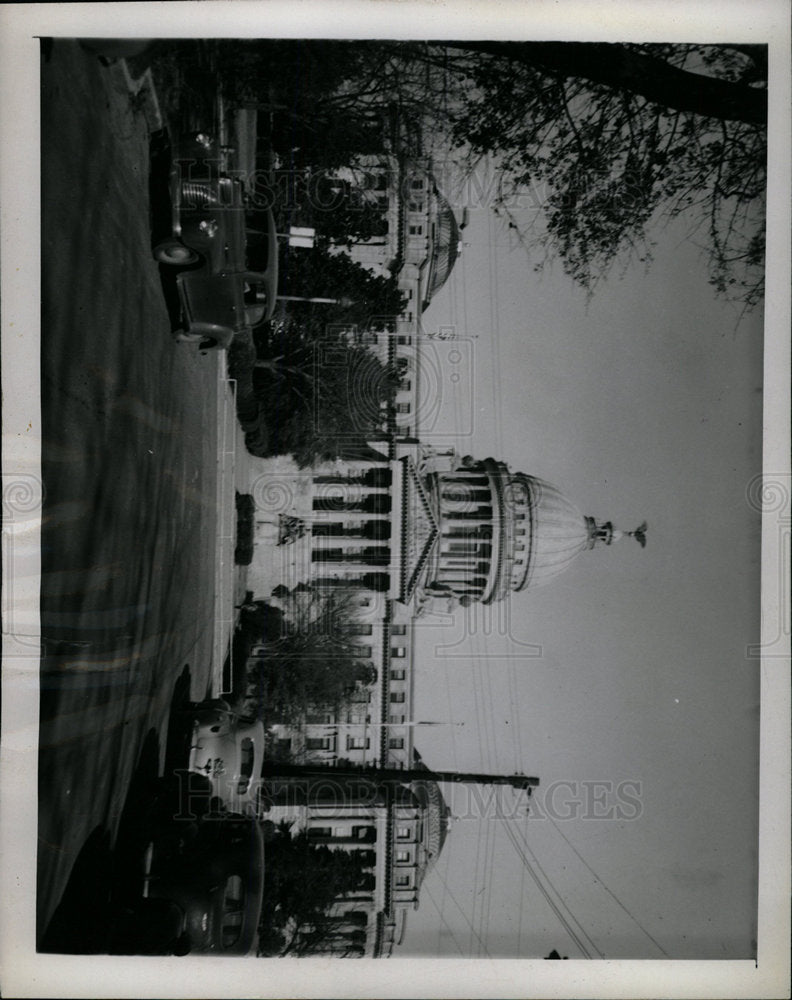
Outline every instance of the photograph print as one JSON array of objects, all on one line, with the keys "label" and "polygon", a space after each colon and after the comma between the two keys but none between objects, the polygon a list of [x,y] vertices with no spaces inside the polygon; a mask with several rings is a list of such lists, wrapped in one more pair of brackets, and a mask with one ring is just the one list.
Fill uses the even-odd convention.
[{"label": "photograph print", "polygon": [[42,37],[40,42],[42,474],[36,948],[40,954],[380,958],[755,960],[757,952],[763,382],[768,46],[751,42],[501,41],[480,39]]}]

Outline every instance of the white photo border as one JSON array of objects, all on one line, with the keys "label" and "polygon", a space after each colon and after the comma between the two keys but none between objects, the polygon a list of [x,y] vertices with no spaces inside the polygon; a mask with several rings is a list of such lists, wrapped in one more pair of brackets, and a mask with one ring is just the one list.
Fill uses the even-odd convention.
[{"label": "white photo border", "polygon": [[[9,576],[5,546],[15,525],[4,524],[2,794],[0,801],[0,983],[8,997],[683,997],[774,997],[788,995],[790,922],[790,799],[789,592],[779,592],[779,579],[788,582],[790,473],[789,468],[790,193],[790,106],[789,11],[785,0],[701,0],[694,8],[683,0],[532,1],[440,0],[233,0],[218,2],[0,5],[0,94],[2,231],[3,473],[40,478],[39,315],[39,36],[156,37],[397,37],[546,38],[583,40],[748,41],[770,45],[770,118],[764,392],[764,467],[767,490],[776,485],[788,499],[785,511],[767,511],[763,521],[760,848],[760,896],[757,962],[619,961],[553,963],[540,960],[359,960],[353,963],[318,959],[293,962],[43,955],[35,953],[38,679],[35,628],[23,643],[6,624],[12,606],[38,609],[38,523],[27,519],[22,534],[14,536],[14,574]],[[779,532],[779,514],[786,517],[786,529]]]}]

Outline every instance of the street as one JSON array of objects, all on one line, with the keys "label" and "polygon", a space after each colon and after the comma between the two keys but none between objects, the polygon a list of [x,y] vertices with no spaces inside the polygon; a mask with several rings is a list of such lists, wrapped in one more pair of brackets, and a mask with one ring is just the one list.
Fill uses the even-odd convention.
[{"label": "street", "polygon": [[209,687],[212,667],[218,483],[217,476],[218,356],[173,343],[159,272],[150,252],[148,124],[125,86],[119,65],[106,66],[72,40],[57,40],[44,50],[42,65],[42,388],[44,505],[42,531],[41,631],[42,635],[37,918],[39,947],[71,877],[73,893],[95,859],[95,879],[112,852],[133,775],[142,761],[150,776],[162,767],[174,686],[183,677],[177,699],[201,700]]}]

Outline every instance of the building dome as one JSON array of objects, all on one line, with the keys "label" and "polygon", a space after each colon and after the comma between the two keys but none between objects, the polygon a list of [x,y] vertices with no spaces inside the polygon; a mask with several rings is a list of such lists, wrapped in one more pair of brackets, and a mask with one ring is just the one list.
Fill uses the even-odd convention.
[{"label": "building dome", "polygon": [[[448,833],[451,814],[436,780],[412,780],[410,788],[414,799],[422,811],[422,834],[415,888],[419,888],[425,877],[436,864]],[[416,769],[423,766],[420,755],[414,751]]]},{"label": "building dome", "polygon": [[459,227],[451,206],[435,186],[433,196],[434,210],[430,220],[431,237],[428,278],[424,294],[423,309],[427,308],[432,298],[446,282],[459,254],[460,236]]},{"label": "building dome", "polygon": [[512,481],[512,487],[524,487],[529,499],[528,507],[531,530],[524,566],[516,559],[512,590],[524,590],[528,585],[535,586],[542,585],[565,570],[579,553],[592,546],[590,522],[566,496],[555,486],[537,478],[525,475],[517,475]]},{"label": "building dome", "polygon": [[632,532],[615,531],[611,522],[601,523],[581,513],[556,486],[524,473],[511,473],[506,465],[491,458],[480,462],[466,456],[450,470],[428,474],[427,487],[432,499],[437,536],[428,559],[421,587],[424,597],[445,597],[464,605],[474,602],[489,604],[530,587],[539,586],[561,573],[581,552],[600,543],[608,545],[627,534],[645,546],[646,524]]}]

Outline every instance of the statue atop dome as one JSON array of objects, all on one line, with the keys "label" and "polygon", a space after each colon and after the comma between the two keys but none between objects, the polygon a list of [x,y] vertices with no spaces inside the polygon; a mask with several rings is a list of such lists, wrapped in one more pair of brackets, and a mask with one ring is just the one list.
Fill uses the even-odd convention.
[{"label": "statue atop dome", "polygon": [[589,539],[588,547],[593,548],[599,543],[606,545],[610,545],[620,540],[624,537],[634,537],[643,549],[646,545],[646,533],[648,526],[646,521],[642,522],[637,528],[631,531],[624,531],[615,529],[611,521],[599,522],[593,517],[585,516]]}]

